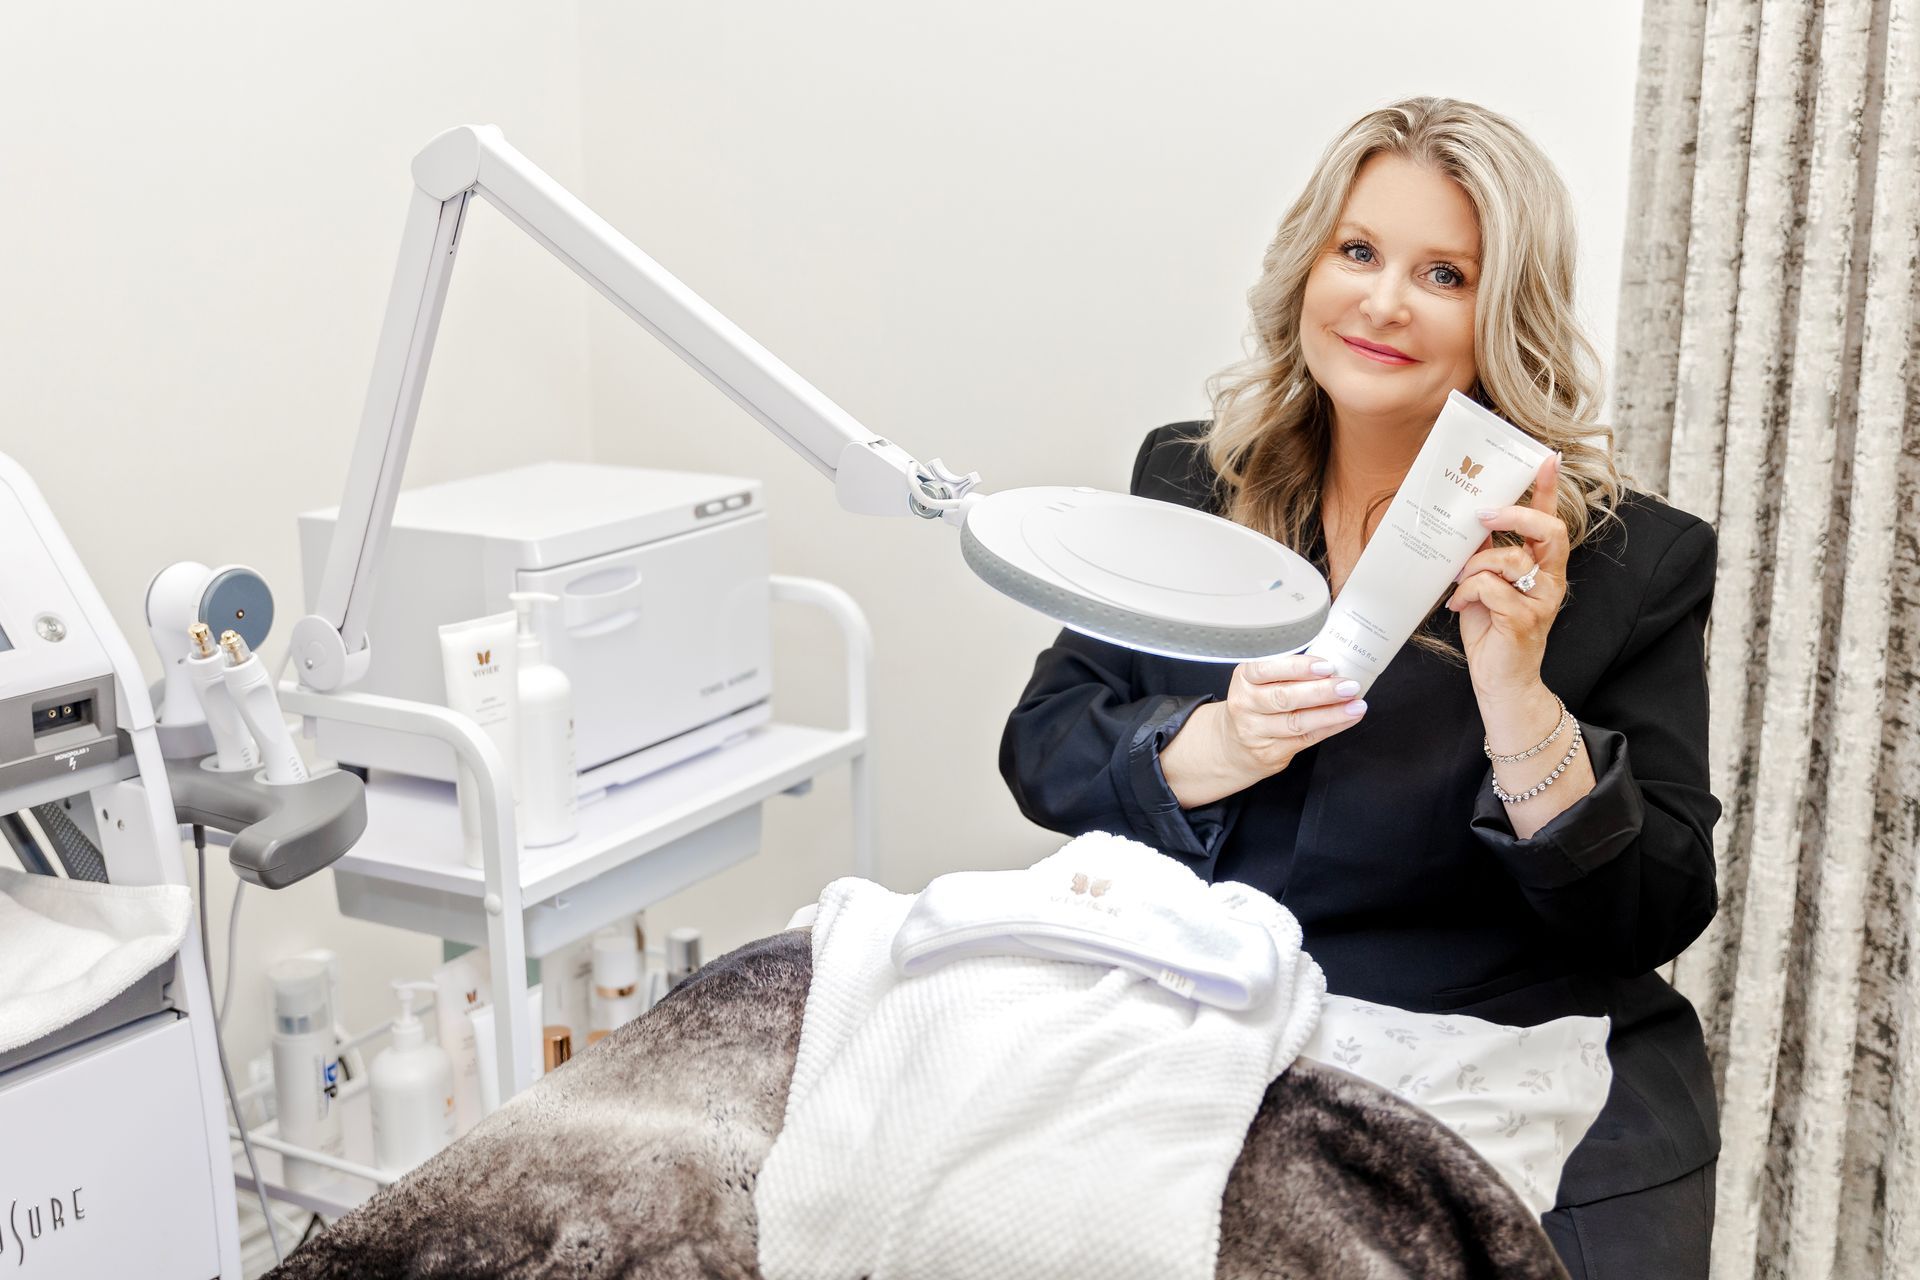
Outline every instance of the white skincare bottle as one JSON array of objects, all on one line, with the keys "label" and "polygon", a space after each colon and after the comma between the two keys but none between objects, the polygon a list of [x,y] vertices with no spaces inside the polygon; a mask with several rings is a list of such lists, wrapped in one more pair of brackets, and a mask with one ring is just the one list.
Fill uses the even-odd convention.
[{"label": "white skincare bottle", "polygon": [[[336,1096],[339,1083],[327,965],[321,960],[295,956],[275,962],[267,971],[273,994],[274,1031],[272,1042],[275,1098],[281,1138],[287,1142],[334,1156],[344,1155],[343,1131]],[[284,1163],[288,1188],[303,1191],[315,1190],[335,1176],[325,1167],[289,1156]]]},{"label": "white skincare bottle", "polygon": [[478,1049],[469,1013],[491,1003],[491,985],[488,968],[489,954],[484,948],[464,953],[440,966],[434,973],[436,1023],[440,1046],[450,1055],[454,1068],[454,1090],[458,1133],[465,1134],[483,1117]]},{"label": "white skincare bottle", "polygon": [[574,748],[573,701],[570,681],[564,672],[544,661],[542,642],[533,622],[535,605],[560,603],[556,597],[544,593],[514,592],[508,597],[517,610],[516,741],[516,793],[519,799],[522,843],[528,848],[554,845],[572,839],[577,829],[577,777]]},{"label": "white skincare bottle", "polygon": [[202,709],[215,746],[213,762],[202,766],[221,772],[250,772],[260,767],[261,759],[254,740],[245,725],[223,677],[228,660],[214,643],[210,627],[197,621],[189,628],[191,645],[183,664]]},{"label": "white skincare bottle", "polygon": [[366,1063],[358,1048],[348,1047],[351,1038],[339,1020],[337,1011],[342,1007],[340,966],[337,953],[327,948],[310,948],[296,954],[303,958],[317,960],[326,966],[328,974],[328,992],[330,1008],[335,1011],[333,1052],[339,1067],[339,1084],[343,1089],[355,1080],[366,1076]]},{"label": "white skincare bottle", "polygon": [[229,630],[222,633],[220,642],[228,657],[228,664],[222,672],[228,691],[259,747],[268,784],[284,784],[306,781],[308,773],[291,736],[273,688],[271,675],[237,632]]},{"label": "white skincare bottle", "polygon": [[393,1025],[392,1045],[376,1057],[371,1068],[372,1133],[377,1166],[398,1173],[415,1168],[449,1144],[455,1136],[456,1116],[452,1060],[446,1050],[427,1041],[423,1025],[412,1010],[416,993],[435,991],[433,983],[394,981],[402,1012]]},{"label": "white skincare bottle", "polygon": [[592,1028],[589,1034],[590,1045],[645,1012],[644,998],[641,993],[642,959],[631,930],[617,927],[599,932],[593,939],[593,969]]}]

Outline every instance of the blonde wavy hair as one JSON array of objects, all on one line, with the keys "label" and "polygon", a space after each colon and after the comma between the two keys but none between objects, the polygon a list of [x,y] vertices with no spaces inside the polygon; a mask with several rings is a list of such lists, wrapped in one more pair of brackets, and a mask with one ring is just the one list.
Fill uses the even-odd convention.
[{"label": "blonde wavy hair", "polygon": [[[1209,381],[1214,416],[1204,446],[1221,483],[1226,515],[1305,554],[1320,523],[1322,487],[1331,447],[1332,407],[1306,366],[1298,327],[1309,273],[1332,239],[1360,166],[1377,155],[1392,155],[1434,169],[1460,184],[1475,210],[1482,240],[1481,271],[1474,308],[1475,398],[1563,456],[1555,506],[1577,547],[1611,517],[1628,482],[1613,461],[1611,429],[1598,423],[1601,365],[1574,312],[1576,257],[1571,196],[1546,155],[1511,121],[1478,105],[1422,96],[1401,101],[1360,118],[1329,146],[1302,194],[1284,216],[1263,260],[1262,274],[1248,294],[1252,319],[1248,357]],[[1423,647],[1458,651],[1423,634]]]}]

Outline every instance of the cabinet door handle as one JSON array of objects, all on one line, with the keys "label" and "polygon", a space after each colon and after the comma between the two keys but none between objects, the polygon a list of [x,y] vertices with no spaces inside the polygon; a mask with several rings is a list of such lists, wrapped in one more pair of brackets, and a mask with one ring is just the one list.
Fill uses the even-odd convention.
[{"label": "cabinet door handle", "polygon": [[567,633],[578,638],[589,638],[609,633],[630,624],[640,616],[639,597],[645,578],[636,570],[626,570],[631,576],[630,580],[606,590],[594,592],[577,592],[570,585],[562,590],[562,607]]}]

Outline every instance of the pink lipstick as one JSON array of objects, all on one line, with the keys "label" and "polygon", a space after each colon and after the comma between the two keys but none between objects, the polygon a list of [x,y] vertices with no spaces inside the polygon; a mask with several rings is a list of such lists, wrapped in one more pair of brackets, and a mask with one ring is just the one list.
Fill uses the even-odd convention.
[{"label": "pink lipstick", "polygon": [[1420,362],[1394,348],[1378,344],[1370,343],[1336,334],[1351,349],[1361,356],[1386,364],[1395,365],[1408,365]]}]

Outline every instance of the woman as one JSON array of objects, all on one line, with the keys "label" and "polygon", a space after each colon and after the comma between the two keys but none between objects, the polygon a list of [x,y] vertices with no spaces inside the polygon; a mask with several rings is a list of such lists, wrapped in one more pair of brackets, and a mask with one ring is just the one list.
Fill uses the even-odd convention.
[{"label": "woman", "polygon": [[1712,1079],[1695,1011],[1653,971],[1697,937],[1715,911],[1703,642],[1715,567],[1715,535],[1705,523],[1625,486],[1596,415],[1597,363],[1572,311],[1575,259],[1569,196],[1545,156],[1507,119],[1467,103],[1416,98],[1365,116],[1335,141],[1280,227],[1252,293],[1254,355],[1215,386],[1213,419],[1151,432],[1134,466],[1133,492],[1218,512],[1280,540],[1317,562],[1337,595],[1451,389],[1470,394],[1554,450],[1524,504],[1481,513],[1489,537],[1440,606],[1362,699],[1325,664],[1301,654],[1227,667],[1139,654],[1066,631],[1042,656],[1002,739],[1001,770],[1028,817],[1063,833],[1113,829],[1183,858],[1209,879],[1249,882],[1292,909],[1333,992],[1425,1011],[1454,1011],[1523,1026],[1574,1013],[1610,1015],[1614,1086],[1604,1112],[1569,1160],[1547,1229],[1573,1276],[1705,1276],[1718,1131]]}]

